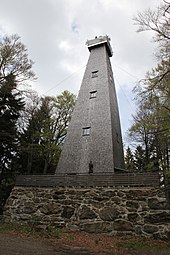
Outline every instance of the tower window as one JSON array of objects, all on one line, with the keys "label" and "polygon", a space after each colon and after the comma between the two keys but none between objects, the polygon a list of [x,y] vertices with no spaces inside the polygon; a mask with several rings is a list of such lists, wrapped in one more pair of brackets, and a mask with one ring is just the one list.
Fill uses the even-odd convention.
[{"label": "tower window", "polygon": [[92,74],[92,78],[98,77],[98,69],[97,71],[93,71]]},{"label": "tower window", "polygon": [[90,134],[90,127],[85,127],[87,128],[83,128],[83,136],[89,136]]},{"label": "tower window", "polygon": [[90,99],[95,98],[96,98],[97,91],[91,91],[90,94]]}]

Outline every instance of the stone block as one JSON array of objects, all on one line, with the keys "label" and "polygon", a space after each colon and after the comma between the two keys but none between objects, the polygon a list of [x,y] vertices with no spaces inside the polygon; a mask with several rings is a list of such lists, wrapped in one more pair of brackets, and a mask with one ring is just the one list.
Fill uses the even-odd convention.
[{"label": "stone block", "polygon": [[65,193],[65,189],[56,189],[53,194],[54,195],[63,195]]},{"label": "stone block", "polygon": [[153,225],[144,225],[143,229],[144,231],[145,232],[151,234],[152,234],[158,231],[159,228],[157,226]]},{"label": "stone block", "polygon": [[139,214],[137,213],[129,213],[127,216],[128,220],[131,222],[136,223],[140,218]]},{"label": "stone block", "polygon": [[61,217],[64,218],[70,219],[73,215],[75,210],[73,207],[69,206],[65,206],[64,205],[63,210],[61,214]]},{"label": "stone block", "polygon": [[87,219],[93,219],[97,217],[96,213],[91,209],[88,207],[84,205],[85,206],[81,206],[83,207],[79,210],[79,218],[80,220]]},{"label": "stone block", "polygon": [[170,234],[166,233],[167,232],[163,232],[157,231],[159,232],[153,233],[153,237],[154,239],[158,239],[161,240],[159,239],[166,240],[170,240]]},{"label": "stone block", "polygon": [[148,205],[151,209],[160,210],[165,210],[167,206],[166,200],[165,198],[163,199],[152,197],[154,198],[148,198]]},{"label": "stone block", "polygon": [[56,200],[62,200],[66,199],[66,196],[62,194],[58,195],[59,194],[53,194],[53,199]]},{"label": "stone block", "polygon": [[117,204],[120,204],[121,200],[122,199],[118,196],[114,196],[116,197],[112,197],[111,200],[112,201]]},{"label": "stone block", "polygon": [[99,209],[104,207],[104,204],[102,203],[91,200],[87,200],[88,204],[92,204],[93,207]]},{"label": "stone block", "polygon": [[116,219],[116,217],[117,219],[120,213],[117,208],[111,207],[105,207],[99,211],[99,216],[102,220],[107,221],[112,221]]},{"label": "stone block", "polygon": [[139,189],[135,189],[133,190],[129,190],[129,192],[126,192],[126,195],[127,199],[131,200],[136,199],[137,196],[140,200],[143,200],[141,201],[145,200],[148,195],[148,190],[146,189],[141,190]]},{"label": "stone block", "polygon": [[107,190],[105,191],[104,191],[100,194],[103,196],[105,196],[113,198],[115,197],[117,192],[114,190]]},{"label": "stone block", "polygon": [[112,230],[112,225],[110,223],[102,222],[90,222],[92,223],[88,223],[80,224],[80,229],[87,232],[92,233],[102,233],[111,232]]},{"label": "stone block", "polygon": [[134,200],[130,201],[132,200],[128,200],[126,203],[126,206],[131,208],[134,209],[138,209],[139,207],[139,202]]},{"label": "stone block", "polygon": [[70,199],[66,199],[61,203],[64,205],[73,205],[74,203],[74,201]]},{"label": "stone block", "polygon": [[61,207],[58,205],[54,203],[47,203],[49,204],[45,204],[39,207],[40,212],[44,214],[55,214],[60,212],[61,211]]},{"label": "stone block", "polygon": [[142,235],[142,226],[140,225],[135,225],[134,228],[135,233],[138,235]]},{"label": "stone block", "polygon": [[31,219],[31,215],[27,214],[20,214],[20,219],[26,221]]},{"label": "stone block", "polygon": [[122,219],[118,219],[114,221],[113,225],[113,229],[119,231],[133,231],[133,224],[129,221],[127,221]]},{"label": "stone block", "polygon": [[36,208],[34,206],[30,207],[32,206],[27,206],[23,208],[22,211],[23,213],[27,214],[31,214],[35,212],[36,212]]},{"label": "stone block", "polygon": [[161,211],[163,212],[149,213],[145,218],[144,216],[144,221],[147,223],[170,223],[170,211]]}]

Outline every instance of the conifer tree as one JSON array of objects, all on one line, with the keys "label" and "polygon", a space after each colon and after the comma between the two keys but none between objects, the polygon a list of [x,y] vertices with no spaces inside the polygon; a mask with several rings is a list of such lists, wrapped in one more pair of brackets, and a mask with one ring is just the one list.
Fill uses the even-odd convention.
[{"label": "conifer tree", "polygon": [[131,147],[128,147],[125,154],[125,168],[130,171],[135,171],[136,170],[135,165],[134,155],[133,154],[130,148]]},{"label": "conifer tree", "polygon": [[24,106],[23,98],[21,97],[20,93],[16,91],[16,85],[14,76],[11,74],[6,77],[6,81],[1,82],[0,87],[0,145],[1,143],[0,150],[0,213],[2,213],[2,209],[14,183],[14,179],[16,171],[16,159],[18,155],[18,140],[17,123],[20,113]]},{"label": "conifer tree", "polygon": [[141,145],[137,146],[135,152],[134,151],[134,156],[135,166],[137,171],[143,171],[145,167],[146,161],[145,152],[141,146],[139,146]]},{"label": "conifer tree", "polygon": [[0,37],[0,213],[2,213],[3,207],[8,196],[14,183],[14,177],[17,169],[18,170],[17,162],[18,154],[19,137],[18,126],[18,121],[21,111],[24,107],[24,103],[23,99],[21,95],[21,87],[19,85],[25,86],[26,81],[34,79],[35,75],[32,69],[33,62],[28,59],[27,49],[24,44],[20,41],[20,37],[17,35],[13,35],[9,36]]},{"label": "conifer tree", "polygon": [[40,103],[37,108],[32,115],[29,120],[28,125],[21,137],[21,146],[20,163],[22,166],[23,172],[29,173],[40,174],[54,173],[58,162],[61,150],[61,145],[65,137],[67,132],[67,128],[71,118],[71,114],[75,103],[75,96],[71,93],[65,90],[62,94],[56,97],[50,97],[46,96],[41,98]]}]

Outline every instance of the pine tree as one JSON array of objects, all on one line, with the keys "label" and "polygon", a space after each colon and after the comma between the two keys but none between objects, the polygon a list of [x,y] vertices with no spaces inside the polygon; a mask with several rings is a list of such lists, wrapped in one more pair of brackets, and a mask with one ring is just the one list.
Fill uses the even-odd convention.
[{"label": "pine tree", "polygon": [[141,146],[137,146],[134,154],[134,158],[135,162],[136,170],[140,171],[144,170],[146,162],[145,152]]},{"label": "pine tree", "polygon": [[132,171],[136,170],[135,166],[135,162],[133,154],[130,148],[131,147],[128,147],[125,154],[125,168],[130,171]]},{"label": "pine tree", "polygon": [[2,209],[14,183],[15,172],[16,168],[15,162],[18,155],[18,141],[17,122],[21,111],[24,107],[24,103],[22,98],[16,90],[16,86],[15,79],[14,75],[11,74],[6,77],[5,81],[1,82],[0,87],[0,145],[1,143],[0,150],[0,213],[2,213]]}]

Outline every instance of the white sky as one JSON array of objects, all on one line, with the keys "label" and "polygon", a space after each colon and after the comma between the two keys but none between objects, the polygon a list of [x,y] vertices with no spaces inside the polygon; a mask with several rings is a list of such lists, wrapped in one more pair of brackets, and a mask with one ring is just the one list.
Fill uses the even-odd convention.
[{"label": "white sky", "polygon": [[30,58],[35,62],[33,68],[38,79],[32,86],[33,89],[44,95],[59,95],[63,90],[68,90],[76,95],[79,90],[88,58],[90,53],[84,43],[89,39],[93,39],[94,37],[107,34],[111,39],[111,43],[114,54],[111,60],[116,86],[123,137],[125,143],[125,134],[130,125],[131,115],[135,111],[135,106],[133,100],[132,90],[137,81],[144,77],[146,72],[156,65],[156,60],[154,56],[155,46],[152,40],[152,33],[148,32],[136,33],[137,27],[133,25],[134,21],[132,19],[139,11],[141,12],[149,8],[153,9],[160,4],[161,0],[0,0],[0,35],[7,34],[17,34],[21,37],[21,41],[27,46]]}]

